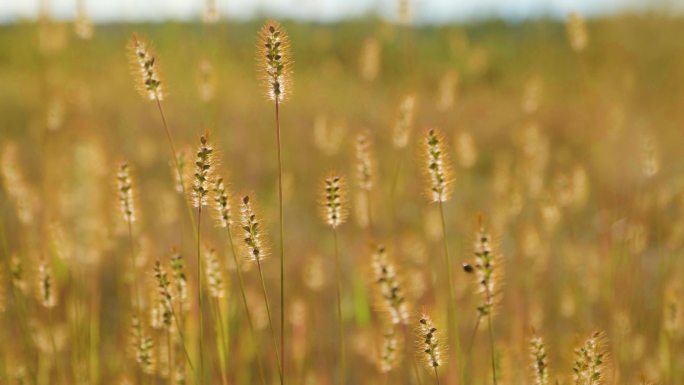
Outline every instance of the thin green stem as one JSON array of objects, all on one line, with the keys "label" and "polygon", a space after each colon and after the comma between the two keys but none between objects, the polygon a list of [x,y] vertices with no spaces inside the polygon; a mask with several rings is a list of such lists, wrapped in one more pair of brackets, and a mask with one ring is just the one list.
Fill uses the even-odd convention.
[{"label": "thin green stem", "polygon": [[130,265],[131,281],[131,289],[135,303],[134,304],[134,313],[137,313],[140,309],[141,300],[139,291],[137,290],[136,279],[136,266],[133,233],[132,228],[132,224],[130,220],[128,220],[127,223],[129,243],[130,253],[130,259],[131,267]]},{"label": "thin green stem", "polygon": [[281,348],[279,367],[280,367],[280,384],[284,385],[285,375],[284,377],[285,343],[285,297],[284,274],[285,269],[284,264],[284,237],[283,233],[284,221],[283,212],[282,167],[281,140],[281,135],[279,115],[279,102],[276,97],[275,106],[275,110],[277,145],[278,169],[278,189],[279,211],[280,254],[280,283],[281,289],[280,302],[280,306]]},{"label": "thin green stem", "polygon": [[240,266],[235,248],[231,230],[229,227],[228,233],[232,255],[234,260],[236,272],[238,277],[240,291],[244,306],[250,332],[252,342],[255,347],[255,352],[257,365],[260,378],[262,385],[266,385],[258,347],[256,348],[257,341],[256,340],[253,322],[249,309],[244,287],[244,283]]},{"label": "thin green stem", "polygon": [[197,277],[198,281],[197,296],[198,300],[199,330],[198,343],[199,341],[199,349],[200,367],[198,375],[199,380],[197,384],[202,385],[204,376],[204,362],[203,339],[203,312],[202,289],[202,275],[201,252],[201,220],[202,208],[201,203],[198,208],[197,245]]},{"label": "thin green stem", "polygon": [[268,317],[270,332],[271,330],[272,341],[275,354],[278,365],[278,372],[282,382],[282,369],[278,349],[275,332],[273,326],[271,312],[266,289],[265,282],[263,275],[261,263],[260,259],[256,259],[258,271],[261,283],[263,295]]},{"label": "thin green stem", "polygon": [[440,385],[440,383],[437,367],[435,366],[433,366],[434,372],[436,383],[436,385]]},{"label": "thin green stem", "polygon": [[491,311],[488,315],[488,324],[491,354],[492,375],[493,377],[493,385],[497,385],[496,363],[496,359],[495,357],[496,353],[495,349],[494,338],[493,328],[492,324]]},{"label": "thin green stem", "polygon": [[[422,385],[422,379],[421,379],[417,361],[415,355],[409,353],[409,350],[407,350],[407,354],[411,355],[412,364],[414,375],[416,379],[418,385]],[[408,341],[411,336],[409,332],[408,328],[406,324],[402,324],[402,328],[404,335],[404,341]]]},{"label": "thin green stem", "polygon": [[224,329],[223,318],[221,312],[220,304],[215,297],[213,303],[214,310],[216,317],[216,321],[219,325],[220,343],[221,344],[217,344],[217,348],[219,351],[220,366],[222,381],[222,385],[227,385],[228,381],[227,380],[226,365],[225,365],[227,358],[227,348],[226,346],[227,342],[226,335]]},{"label": "thin green stem", "polygon": [[168,370],[168,376],[167,380],[169,385],[173,385],[174,380],[173,371],[174,366],[173,355],[172,340],[171,331],[168,327],[166,331],[167,347]]},{"label": "thin green stem", "polygon": [[336,228],[333,228],[336,275],[336,283],[337,305],[337,312],[339,336],[340,362],[340,385],[346,385],[346,358],[345,347],[344,328],[341,297],[341,267],[339,255],[338,238]]},{"label": "thin green stem", "polygon": [[455,300],[453,278],[453,273],[449,254],[447,236],[445,215],[444,212],[443,202],[439,200],[439,207],[442,231],[442,237],[445,261],[447,272],[449,300],[448,307],[449,316],[451,319],[453,330],[452,334],[454,342],[455,356],[456,360],[458,363],[460,375],[463,376],[462,363],[460,351],[459,332],[458,322],[455,311]]},{"label": "thin green stem", "polygon": [[[183,171],[180,165],[177,152],[175,146],[169,127],[167,123],[164,111],[160,99],[155,99],[156,103],[163,125],[165,132],[176,170],[177,171],[182,193],[185,198],[186,196],[185,184],[183,178]],[[196,229],[196,225],[194,221],[194,215],[193,217],[192,209],[188,201],[184,199],[193,232],[193,234]]]}]

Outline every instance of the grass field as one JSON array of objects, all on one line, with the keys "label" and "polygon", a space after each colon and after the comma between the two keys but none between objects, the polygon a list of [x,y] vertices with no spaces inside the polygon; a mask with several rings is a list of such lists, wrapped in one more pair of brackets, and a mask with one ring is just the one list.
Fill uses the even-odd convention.
[{"label": "grass field", "polygon": [[[549,19],[513,24],[496,21],[437,27],[400,26],[372,18],[329,24],[283,22],[256,41],[264,21],[95,25],[92,36],[74,34],[74,25],[44,20],[0,26],[0,339],[0,383],[5,384],[512,384],[684,384],[682,292],[684,232],[684,164],[682,159],[684,116],[684,21],[654,13],[595,19],[573,26]],[[138,41],[138,55],[131,60],[128,46]],[[290,52],[281,52],[284,33],[289,36]]]}]

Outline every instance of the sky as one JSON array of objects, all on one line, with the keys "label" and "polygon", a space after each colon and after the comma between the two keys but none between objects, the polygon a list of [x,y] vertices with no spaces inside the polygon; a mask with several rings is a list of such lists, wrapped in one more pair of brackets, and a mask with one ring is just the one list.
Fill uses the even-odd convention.
[{"label": "sky", "polygon": [[[492,17],[516,20],[545,16],[562,17],[572,10],[589,17],[627,11],[637,11],[658,6],[680,10],[684,9],[684,0],[410,0],[414,20],[418,23],[443,23]],[[46,3],[51,14],[61,19],[69,19],[74,16],[78,1],[84,2],[88,13],[95,21],[189,19],[198,18],[204,8],[206,0],[0,0],[0,20],[5,22],[25,18],[35,18],[42,4]],[[389,20],[397,18],[397,0],[214,0],[217,4],[221,14],[231,18],[245,19],[260,15],[318,21],[332,21],[375,13]]]}]

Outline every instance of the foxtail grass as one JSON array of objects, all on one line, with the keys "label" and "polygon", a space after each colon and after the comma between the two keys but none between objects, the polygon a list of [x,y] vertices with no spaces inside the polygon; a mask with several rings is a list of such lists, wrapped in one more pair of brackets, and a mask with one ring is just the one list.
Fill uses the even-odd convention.
[{"label": "foxtail grass", "polygon": [[274,102],[275,112],[275,121],[277,149],[279,218],[280,281],[280,315],[281,343],[280,360],[279,364],[281,385],[285,382],[284,372],[285,368],[285,287],[284,278],[285,272],[284,239],[283,192],[282,181],[283,177],[282,154],[280,119],[280,104],[285,101],[291,92],[292,76],[292,61],[290,51],[289,38],[281,25],[277,21],[269,20],[260,30],[257,46],[257,61],[263,86],[268,99]]},{"label": "foxtail grass", "polygon": [[201,136],[199,146],[196,152],[194,176],[191,194],[192,202],[193,206],[197,209],[197,226],[196,230],[197,252],[197,279],[198,283],[197,290],[198,309],[199,319],[199,336],[198,340],[199,348],[199,357],[200,363],[199,367],[198,380],[200,385],[204,383],[204,362],[203,339],[203,297],[201,243],[201,228],[202,208],[208,204],[209,198],[211,176],[214,170],[214,148],[209,142],[206,136]]},{"label": "foxtail grass", "polygon": [[323,191],[321,195],[321,215],[326,224],[332,229],[334,244],[336,287],[338,328],[339,332],[340,370],[340,384],[346,385],[346,361],[344,319],[342,311],[341,278],[341,267],[339,255],[338,234],[336,229],[345,222],[347,217],[346,198],[346,186],[343,178],[332,173],[330,176],[325,178],[323,182]]},{"label": "foxtail grass", "polygon": [[243,241],[248,257],[251,261],[256,262],[263,296],[266,308],[274,352],[277,361],[278,371],[282,382],[282,370],[278,347],[268,297],[267,291],[263,274],[262,263],[264,259],[268,254],[264,233],[262,229],[261,222],[257,215],[254,205],[247,194],[241,199],[240,212],[240,224],[244,234]]},{"label": "foxtail grass", "polygon": [[[428,128],[421,140],[422,144],[423,172],[426,179],[426,195],[431,202],[438,204],[442,234],[442,239],[447,279],[448,287],[448,313],[452,323],[455,354],[458,365],[462,368],[459,335],[460,330],[455,308],[455,298],[452,265],[448,246],[446,221],[444,211],[444,203],[449,200],[453,192],[453,172],[445,138],[441,131],[435,128]],[[459,370],[461,376],[464,376],[463,370]]]}]

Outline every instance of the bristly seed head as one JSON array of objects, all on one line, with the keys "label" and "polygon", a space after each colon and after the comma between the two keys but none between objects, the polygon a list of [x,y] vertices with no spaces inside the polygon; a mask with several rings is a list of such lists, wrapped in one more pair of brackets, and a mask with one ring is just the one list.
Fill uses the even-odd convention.
[{"label": "bristly seed head", "polygon": [[445,359],[439,339],[437,335],[437,329],[428,315],[422,315],[419,321],[418,330],[418,352],[430,370],[432,370],[440,366],[443,366]]},{"label": "bristly seed head", "polygon": [[355,145],[357,166],[357,176],[359,188],[366,191],[370,191],[373,186],[373,168],[374,166],[371,151],[371,140],[369,134],[366,132],[357,133]]},{"label": "bristly seed head", "polygon": [[374,271],[376,284],[382,297],[384,307],[386,308],[390,315],[392,324],[408,324],[409,320],[409,313],[408,306],[402,291],[397,271],[394,264],[390,262],[385,249],[384,245],[378,245],[375,252],[372,256],[372,266]]},{"label": "bristly seed head", "polygon": [[214,200],[216,213],[220,227],[225,228],[229,228],[232,224],[232,216],[230,199],[227,188],[225,184],[224,179],[219,177],[214,181]]},{"label": "bristly seed head", "polygon": [[340,176],[332,175],[324,179],[324,186],[322,200],[322,216],[326,223],[333,228],[335,228],[341,225],[345,222],[347,215],[347,211],[345,206],[346,200],[346,195],[344,179]]},{"label": "bristly seed head", "polygon": [[575,363],[573,367],[574,385],[599,385],[604,383],[604,372],[607,357],[604,345],[604,336],[602,332],[594,332],[591,337],[587,339],[583,345],[575,349]]},{"label": "bristly seed head", "polygon": [[139,39],[134,32],[129,43],[129,52],[131,64],[131,69],[136,82],[136,87],[142,96],[152,101],[156,100],[160,101],[164,99],[164,92],[155,55],[147,43]]},{"label": "bristly seed head", "polygon": [[160,261],[156,259],[154,266],[154,276],[156,281],[160,311],[161,313],[161,325],[168,330],[172,327],[173,307],[173,297],[170,290],[170,282],[166,272],[162,266]]},{"label": "bristly seed head", "polygon": [[531,340],[530,347],[531,351],[532,365],[534,376],[534,385],[548,385],[548,368],[547,355],[545,345],[541,337],[537,335],[534,335]]},{"label": "bristly seed head", "polygon": [[130,168],[126,162],[119,164],[119,167],[116,178],[117,178],[118,192],[120,207],[123,218],[126,223],[130,224],[136,221],[136,213],[134,201],[134,196],[132,178],[130,174]]},{"label": "bristly seed head", "polygon": [[398,109],[397,119],[394,126],[393,141],[395,148],[400,149],[405,148],[408,144],[412,127],[414,121],[415,109],[415,96],[412,94],[408,94],[402,99]]},{"label": "bristly seed head", "polygon": [[223,273],[215,250],[210,248],[204,255],[206,261],[205,268],[205,272],[207,279],[207,285],[210,297],[217,299],[225,298],[225,291]]},{"label": "bristly seed head", "polygon": [[261,227],[249,196],[244,196],[241,201],[240,208],[241,219],[240,221],[244,236],[243,241],[247,250],[249,259],[260,263],[267,254],[267,253]]},{"label": "bristly seed head", "polygon": [[398,341],[397,336],[393,328],[390,328],[385,332],[383,337],[382,348],[380,352],[380,357],[378,365],[380,373],[388,373],[396,366],[397,362],[397,353],[399,349],[399,345]]},{"label": "bristly seed head", "polygon": [[174,296],[177,300],[178,306],[181,310],[186,310],[188,307],[188,301],[187,278],[184,269],[184,263],[182,255],[175,250],[172,250],[172,254],[170,258],[170,263],[174,286]]},{"label": "bristly seed head", "polygon": [[500,293],[499,284],[502,274],[499,258],[492,250],[490,235],[487,230],[481,217],[480,222],[475,241],[474,248],[475,261],[472,265],[464,264],[464,271],[469,273],[474,272],[476,279],[478,291],[482,297],[482,302],[478,307],[478,311],[481,316],[485,316],[490,315]]},{"label": "bristly seed head", "polygon": [[269,99],[279,103],[284,101],[290,93],[291,79],[291,70],[292,64],[289,49],[289,40],[284,30],[278,22],[269,20],[262,28],[259,34],[257,49],[257,59],[266,93]]},{"label": "bristly seed head", "polygon": [[211,174],[213,171],[214,149],[209,143],[206,136],[204,135],[200,137],[200,145],[196,153],[194,179],[191,193],[193,205],[196,208],[206,206],[208,202],[209,186]]},{"label": "bristly seed head", "polygon": [[425,173],[428,178],[429,185],[428,194],[432,202],[445,202],[450,198],[452,191],[451,187],[452,179],[452,172],[450,159],[448,158],[447,147],[445,143],[444,137],[437,129],[431,128],[427,132],[424,138]]},{"label": "bristly seed head", "polygon": [[136,360],[139,364],[143,372],[147,374],[152,374],[154,371],[154,347],[152,338],[146,333],[140,320],[135,314],[132,319],[132,336],[133,344]]}]

